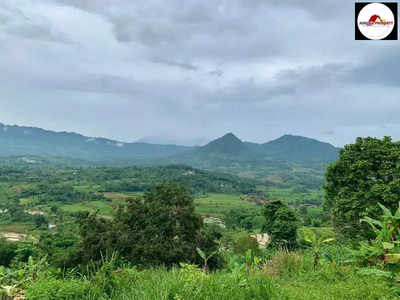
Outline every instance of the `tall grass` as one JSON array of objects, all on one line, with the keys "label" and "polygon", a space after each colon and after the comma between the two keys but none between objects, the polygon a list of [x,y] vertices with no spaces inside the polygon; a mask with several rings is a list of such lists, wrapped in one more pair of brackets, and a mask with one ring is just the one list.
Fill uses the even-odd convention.
[{"label": "tall grass", "polygon": [[361,275],[357,273],[357,268],[332,264],[327,260],[323,260],[318,271],[313,269],[313,253],[309,251],[292,252],[284,251],[264,253],[264,265],[260,268],[252,268],[248,275],[245,269],[240,267],[243,260],[242,256],[232,255],[230,268],[204,275],[200,267],[182,264],[182,268],[175,268],[168,270],[162,268],[139,271],[134,269],[126,268],[119,270],[112,269],[112,262],[105,264],[90,277],[83,277],[78,280],[73,278],[61,280],[39,278],[34,284],[26,287],[27,299],[40,300],[77,299],[100,300],[123,300],[134,299],[181,300],[185,299],[196,300],[214,300],[272,299],[281,300],[292,299],[296,300],[355,299],[398,299],[397,286],[392,286],[386,281],[380,277],[369,275]]}]

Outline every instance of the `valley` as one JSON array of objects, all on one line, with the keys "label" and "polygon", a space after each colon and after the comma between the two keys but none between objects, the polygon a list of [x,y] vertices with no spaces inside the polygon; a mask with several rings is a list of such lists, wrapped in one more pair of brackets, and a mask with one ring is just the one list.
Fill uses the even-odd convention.
[{"label": "valley", "polygon": [[[359,146],[348,145],[341,151],[331,145],[303,137],[287,135],[264,144],[243,142],[231,133],[200,147],[189,147],[135,143],[128,145],[100,138],[93,139],[72,133],[58,133],[15,126],[0,132],[0,196],[0,278],[5,284],[2,288],[15,287],[11,295],[31,299],[92,299],[120,299],[122,294],[127,299],[143,294],[145,299],[180,299],[180,294],[195,299],[205,299],[199,293],[214,298],[223,292],[223,299],[264,299],[332,299],[361,299],[389,294],[394,295],[391,284],[375,276],[379,266],[371,268],[365,264],[371,262],[364,249],[353,245],[360,241],[367,241],[366,237],[355,237],[339,227],[353,222],[353,217],[338,223],[336,211],[350,207],[335,200],[336,182],[355,167],[333,168],[338,164],[347,164],[348,160],[339,159]],[[395,270],[389,265],[384,274],[394,276]],[[384,142],[365,140],[373,147]],[[364,214],[361,201],[355,212]],[[348,170],[338,176],[335,170]],[[221,288],[229,285],[231,293]],[[167,289],[167,296],[159,296]],[[353,188],[345,191],[359,192]],[[157,283],[162,286],[149,287]]]}]

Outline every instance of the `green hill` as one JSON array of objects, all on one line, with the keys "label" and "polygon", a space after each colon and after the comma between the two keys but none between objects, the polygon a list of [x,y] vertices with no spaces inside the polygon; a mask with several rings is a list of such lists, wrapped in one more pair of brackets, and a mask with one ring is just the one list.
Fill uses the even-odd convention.
[{"label": "green hill", "polygon": [[192,153],[203,153],[219,155],[232,156],[236,156],[251,155],[255,153],[250,149],[239,139],[232,133],[229,133],[217,139],[210,142],[204,146],[192,151]]},{"label": "green hill", "polygon": [[258,154],[250,149],[239,139],[233,133],[228,133],[220,138],[216,139],[201,147],[158,160],[154,160],[154,162],[161,162],[167,164],[174,163],[190,165],[194,167],[209,169],[228,168],[240,164],[248,162],[249,159],[253,159]]},{"label": "green hill", "polygon": [[193,148],[190,147],[171,145],[158,145],[142,143],[123,143],[113,140],[103,138],[87,137],[80,134],[67,132],[56,132],[34,127],[26,127],[14,125],[8,126],[0,123],[0,156],[19,155],[45,155],[62,156],[93,161],[113,159],[140,158],[145,158],[149,159],[153,158],[170,156]]},{"label": "green hill", "polygon": [[338,153],[339,149],[330,144],[306,137],[291,135],[285,135],[277,139],[260,145],[259,152],[265,155],[282,159],[285,159],[289,161],[319,161],[330,162],[338,159]]}]

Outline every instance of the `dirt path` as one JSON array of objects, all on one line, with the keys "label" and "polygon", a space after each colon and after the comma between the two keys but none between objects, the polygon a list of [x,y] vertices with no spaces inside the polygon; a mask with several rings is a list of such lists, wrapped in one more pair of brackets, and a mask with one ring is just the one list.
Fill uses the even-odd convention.
[{"label": "dirt path", "polygon": [[21,234],[12,232],[8,232],[6,233],[0,233],[0,236],[4,237],[9,241],[19,241],[25,237],[26,237],[26,234]]},{"label": "dirt path", "polygon": [[258,243],[259,243],[260,247],[265,248],[267,244],[268,244],[270,240],[270,236],[266,233],[264,234],[258,234],[250,235],[255,238],[256,238]]}]

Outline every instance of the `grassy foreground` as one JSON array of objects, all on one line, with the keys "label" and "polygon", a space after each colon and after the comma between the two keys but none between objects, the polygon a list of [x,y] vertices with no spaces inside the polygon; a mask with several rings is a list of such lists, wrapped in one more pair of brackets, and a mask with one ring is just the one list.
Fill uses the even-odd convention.
[{"label": "grassy foreground", "polygon": [[77,278],[67,276],[60,280],[49,271],[38,274],[38,278],[25,287],[27,299],[37,300],[70,299],[117,300],[140,299],[175,300],[182,299],[201,300],[270,299],[282,300],[291,299],[297,300],[380,299],[398,299],[399,289],[396,284],[375,275],[361,275],[358,268],[351,266],[338,267],[327,262],[323,263],[318,271],[313,270],[312,252],[278,252],[258,268],[252,267],[248,275],[244,267],[228,268],[208,274],[204,274],[201,269],[190,265],[183,265],[183,268],[175,268],[170,270],[158,269],[140,271],[130,268],[117,269],[110,263],[106,264],[100,269],[90,275]]}]

